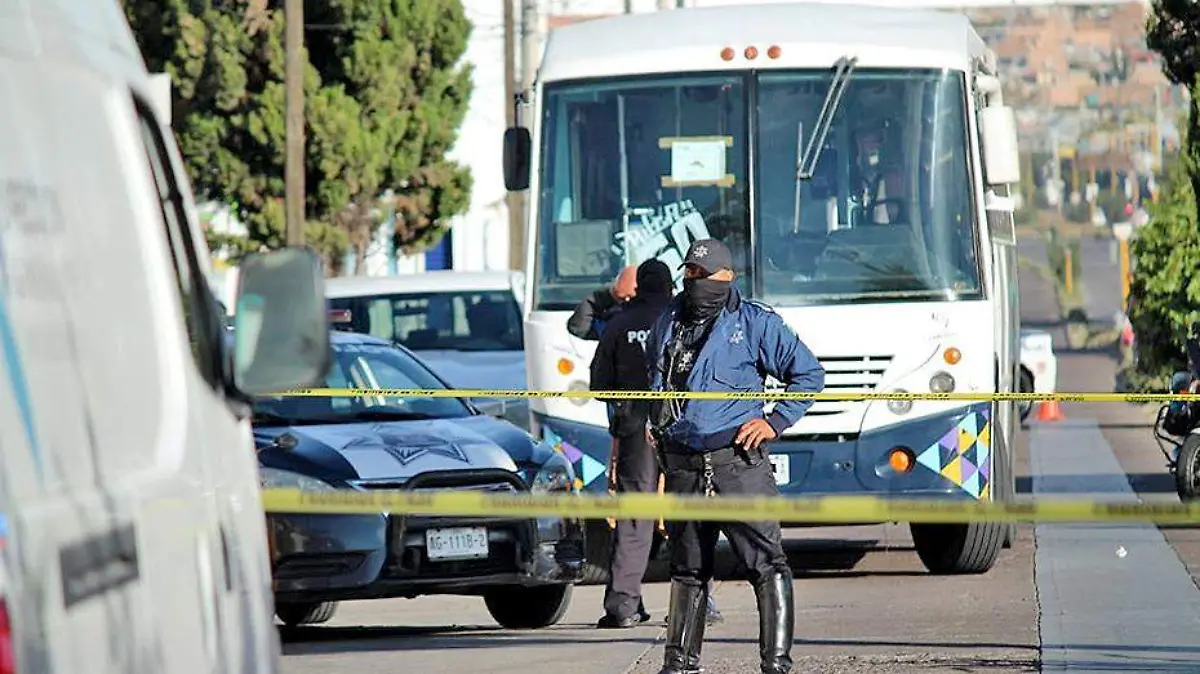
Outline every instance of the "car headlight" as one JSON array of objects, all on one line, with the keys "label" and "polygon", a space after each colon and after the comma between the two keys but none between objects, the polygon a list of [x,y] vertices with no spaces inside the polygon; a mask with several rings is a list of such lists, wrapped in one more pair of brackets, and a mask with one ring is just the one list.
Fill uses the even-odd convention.
[{"label": "car headlight", "polygon": [[574,488],[575,474],[570,463],[561,454],[553,454],[540,468],[532,480],[531,491],[537,493],[562,492],[571,492]]},{"label": "car headlight", "polygon": [[291,471],[266,467],[260,467],[259,471],[261,487],[265,489],[295,489],[303,491],[332,491],[337,489],[322,480]]}]

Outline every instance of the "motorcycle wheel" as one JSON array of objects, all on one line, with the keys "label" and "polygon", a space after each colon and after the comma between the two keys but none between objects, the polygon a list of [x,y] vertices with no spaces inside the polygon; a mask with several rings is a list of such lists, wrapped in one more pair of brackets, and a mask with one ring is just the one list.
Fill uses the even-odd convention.
[{"label": "motorcycle wheel", "polygon": [[1188,502],[1200,499],[1200,435],[1191,434],[1184,441],[1180,448],[1176,459],[1175,470],[1176,485],[1178,496],[1182,502]]}]

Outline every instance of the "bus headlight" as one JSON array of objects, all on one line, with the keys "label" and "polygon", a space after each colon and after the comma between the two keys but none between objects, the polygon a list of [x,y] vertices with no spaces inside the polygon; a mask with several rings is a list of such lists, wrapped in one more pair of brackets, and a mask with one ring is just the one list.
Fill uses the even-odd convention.
[{"label": "bus headlight", "polygon": [[[899,415],[907,414],[912,408],[914,402],[910,399],[888,399],[887,404],[888,410],[894,414]],[[892,393],[903,394],[908,394],[906,390],[898,388],[893,390]]]},{"label": "bus headlight", "polygon": [[333,491],[337,489],[322,480],[291,471],[266,467],[260,467],[259,471],[260,477],[260,484],[263,489],[295,489],[303,491]]},{"label": "bus headlight", "polygon": [[929,385],[931,393],[950,393],[954,391],[956,384],[953,376],[945,372],[938,372],[931,377]]},{"label": "bus headlight", "polygon": [[[590,391],[588,383],[581,380],[574,380],[567,386],[567,390],[573,392],[585,392]],[[582,406],[587,405],[591,398],[583,397],[572,397],[567,399],[573,404],[577,406]]]},{"label": "bus headlight", "polygon": [[571,492],[574,487],[574,472],[569,462],[560,454],[554,454],[545,462],[534,476],[531,486],[531,493]]}]

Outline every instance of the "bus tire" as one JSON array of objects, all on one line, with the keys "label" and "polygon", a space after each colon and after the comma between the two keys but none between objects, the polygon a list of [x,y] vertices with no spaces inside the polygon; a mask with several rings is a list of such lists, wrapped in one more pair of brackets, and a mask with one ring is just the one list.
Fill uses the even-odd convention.
[{"label": "bus tire", "polygon": [[[998,500],[1003,503],[1010,503],[1016,501],[1016,489],[1014,465],[1015,461],[1013,455],[1008,449],[1004,440],[1001,438],[996,441],[996,468],[997,478],[994,482],[1003,488],[997,491]],[[1003,525],[1004,533],[1002,543],[1002,548],[1007,549],[1011,548],[1016,538],[1016,523],[1006,521]]]},{"label": "bus tire", "polygon": [[582,575],[580,582],[584,584],[603,584],[608,582],[614,532],[609,526],[607,520],[587,520],[585,532],[585,557]]},{"label": "bus tire", "polygon": [[[606,584],[609,579],[609,571],[613,549],[613,540],[614,532],[605,520],[588,520],[586,526],[586,554],[580,583],[585,585],[596,584]],[[664,532],[655,527],[649,555],[649,564],[666,560],[669,550],[667,538]]]},{"label": "bus tire", "polygon": [[[910,529],[916,551],[927,570],[936,575],[982,574],[991,569],[1003,548],[1015,539],[1015,524],[1008,522],[972,522],[968,523],[942,524],[910,523]],[[1012,458],[1002,433],[993,428],[993,500],[1001,502],[1015,501],[1015,485]]]},{"label": "bus tire", "polygon": [[485,605],[493,619],[505,629],[540,629],[557,624],[568,610],[573,594],[573,586],[568,584],[527,587],[503,587],[490,590],[484,595]]},{"label": "bus tire", "polygon": [[983,574],[992,568],[1000,552],[1005,535],[1005,522],[973,522],[964,524],[943,524],[911,523],[910,528],[917,554],[928,571],[936,575]]}]

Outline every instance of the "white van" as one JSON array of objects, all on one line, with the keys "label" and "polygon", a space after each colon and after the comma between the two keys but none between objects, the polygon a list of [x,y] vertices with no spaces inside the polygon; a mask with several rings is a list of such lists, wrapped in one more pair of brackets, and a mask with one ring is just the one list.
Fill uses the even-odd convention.
[{"label": "white van", "polygon": [[117,0],[9,0],[0,9],[0,384],[0,628],[0,670],[22,674],[228,674],[277,671],[279,650],[273,620],[267,543],[254,448],[247,417],[249,396],[320,381],[330,357],[319,263],[309,251],[290,249],[245,261],[237,306],[237,343],[227,355],[213,294],[205,280],[209,260],[183,167],[168,126],[154,108],[149,76]]},{"label": "white van", "polygon": [[[325,287],[331,325],[337,329],[367,334],[405,346],[452,388],[519,390],[527,388],[521,300],[526,279],[522,271],[471,272],[440,270],[414,274],[380,277],[353,276],[327,279]],[[482,410],[528,429],[529,419],[527,399],[471,399]]]}]

